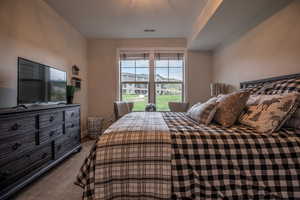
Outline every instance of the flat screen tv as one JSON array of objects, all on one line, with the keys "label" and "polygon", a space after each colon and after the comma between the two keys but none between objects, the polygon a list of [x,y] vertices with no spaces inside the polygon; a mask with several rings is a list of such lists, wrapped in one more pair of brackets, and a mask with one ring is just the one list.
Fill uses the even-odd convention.
[{"label": "flat screen tv", "polygon": [[36,104],[65,103],[66,101],[66,89],[67,83],[66,72],[59,70],[58,69],[41,64],[22,58],[18,58],[18,104],[26,104],[24,105],[32,104]]}]

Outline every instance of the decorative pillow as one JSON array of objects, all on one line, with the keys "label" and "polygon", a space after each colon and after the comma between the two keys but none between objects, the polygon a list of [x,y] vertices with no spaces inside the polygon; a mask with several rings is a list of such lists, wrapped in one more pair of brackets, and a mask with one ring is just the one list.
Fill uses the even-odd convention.
[{"label": "decorative pillow", "polygon": [[190,108],[188,109],[187,114],[192,112],[195,108],[202,104],[203,103],[199,102],[195,104]]},{"label": "decorative pillow", "polygon": [[246,112],[239,118],[239,122],[254,128],[259,132],[266,132],[271,133],[275,131],[279,130],[284,123],[295,111],[298,105],[298,99],[299,95],[296,93],[285,93],[287,94],[267,95],[263,95],[251,96],[248,101],[247,104]]},{"label": "decorative pillow", "polygon": [[221,96],[217,101],[218,102],[219,102],[214,118],[215,121],[220,124],[224,127],[229,127],[233,125],[236,121],[243,110],[245,106],[250,94],[249,91],[240,91],[229,94]]},{"label": "decorative pillow", "polygon": [[284,125],[283,127],[288,128],[299,129],[300,131],[300,107],[298,107],[298,109],[292,114],[291,118],[287,119],[287,120]]},{"label": "decorative pillow", "polygon": [[216,111],[217,107],[217,98],[211,98],[211,99],[204,103],[198,103],[193,106],[188,110],[187,115],[188,116],[197,122],[201,124],[203,124],[208,125],[212,120]]}]

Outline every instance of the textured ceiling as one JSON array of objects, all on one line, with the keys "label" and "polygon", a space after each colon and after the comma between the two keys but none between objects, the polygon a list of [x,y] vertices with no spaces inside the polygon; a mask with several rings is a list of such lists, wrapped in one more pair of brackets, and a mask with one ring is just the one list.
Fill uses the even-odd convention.
[{"label": "textured ceiling", "polygon": [[[87,37],[92,38],[173,38],[188,37],[188,36],[197,17],[205,5],[207,0],[44,0],[79,31]],[[143,29],[156,29],[156,32],[152,33],[145,33]]]}]

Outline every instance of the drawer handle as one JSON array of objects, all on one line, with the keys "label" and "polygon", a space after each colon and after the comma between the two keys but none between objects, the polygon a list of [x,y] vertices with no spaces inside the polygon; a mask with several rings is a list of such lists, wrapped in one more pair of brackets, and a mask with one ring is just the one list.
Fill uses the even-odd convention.
[{"label": "drawer handle", "polygon": [[44,153],[41,158],[44,159],[47,157],[48,153]]},{"label": "drawer handle", "polygon": [[71,128],[74,128],[76,126],[73,124],[72,123]]},{"label": "drawer handle", "polygon": [[73,111],[71,114],[71,117],[74,117],[75,113]]},{"label": "drawer handle", "polygon": [[15,143],[12,147],[13,150],[16,150],[23,144],[19,143]]},{"label": "drawer handle", "polygon": [[54,116],[51,116],[49,120],[50,122],[54,121]]},{"label": "drawer handle", "polygon": [[49,134],[50,138],[51,137],[55,134],[55,131],[51,131]]},{"label": "drawer handle", "polygon": [[11,127],[11,130],[15,131],[19,129],[21,126],[20,124],[16,123]]}]

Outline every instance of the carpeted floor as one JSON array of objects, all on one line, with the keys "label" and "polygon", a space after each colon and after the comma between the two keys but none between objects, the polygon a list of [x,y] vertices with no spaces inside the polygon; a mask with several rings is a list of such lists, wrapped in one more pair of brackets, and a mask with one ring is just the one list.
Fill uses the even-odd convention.
[{"label": "carpeted floor", "polygon": [[75,180],[77,174],[85,158],[94,142],[95,141],[87,141],[83,143],[81,152],[73,155],[42,177],[24,189],[15,197],[12,199],[19,200],[81,200],[82,194],[82,189],[79,187],[73,184]]}]

